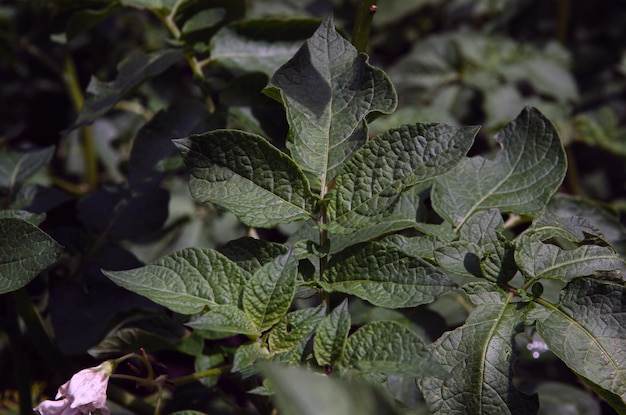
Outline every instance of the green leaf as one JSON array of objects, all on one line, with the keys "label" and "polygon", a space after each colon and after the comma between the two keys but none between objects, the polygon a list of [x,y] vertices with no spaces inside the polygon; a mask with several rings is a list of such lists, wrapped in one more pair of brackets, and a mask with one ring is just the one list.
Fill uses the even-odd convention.
[{"label": "green leaf", "polygon": [[458,229],[477,211],[497,208],[504,212],[512,212],[518,214],[533,215],[542,211],[563,180],[566,169],[566,160],[564,151],[555,129],[549,121],[538,110],[526,107],[516,119],[504,127],[495,137],[496,142],[502,147],[493,160],[478,156],[466,159],[446,175],[436,179],[431,195],[434,210]]},{"label": "green leaf", "polygon": [[231,371],[233,373],[239,372],[244,379],[258,373],[258,369],[256,368],[255,363],[260,360],[265,360],[270,359],[271,355],[266,345],[255,341],[255,342],[239,346],[236,351],[233,357],[233,365]]},{"label": "green leaf", "polygon": [[18,152],[0,151],[0,190],[6,190],[13,189],[27,179],[32,176],[50,162],[55,150],[53,146],[40,150],[29,152]]},{"label": "green leaf", "polygon": [[383,71],[368,64],[366,54],[359,55],[354,47],[336,32],[333,25],[332,17],[328,17],[314,34],[287,63],[274,74],[265,92],[270,96],[284,103],[290,128],[288,135],[288,147],[295,161],[305,172],[310,173],[314,187],[325,187],[337,174],[347,159],[367,140],[367,128],[364,120],[366,116],[393,112],[397,103],[397,97],[391,81]]},{"label": "green leaf", "polygon": [[217,251],[200,248],[187,248],[161,258],[152,264],[140,268],[123,271],[102,271],[106,276],[119,286],[146,297],[153,301],[181,314],[194,314],[212,306],[228,304],[237,305],[243,288],[246,282],[238,266]]},{"label": "green leaf", "polygon": [[314,353],[316,360],[320,366],[327,365],[332,365],[342,357],[344,349],[349,331],[351,327],[351,320],[348,308],[348,302],[346,298],[341,304],[334,309],[332,313],[325,317],[318,326],[314,340]]},{"label": "green leaf", "polygon": [[314,199],[304,175],[289,157],[274,147],[262,137],[236,130],[218,130],[173,141],[182,153],[191,175],[190,186],[192,196],[200,203],[216,203],[230,210],[245,224],[256,227],[272,227],[280,223],[286,223],[310,218],[313,214]]},{"label": "green leaf", "polygon": [[461,161],[471,146],[478,127],[457,128],[441,124],[416,124],[398,127],[380,134],[360,148],[348,162],[337,178],[334,189],[328,196],[328,230],[335,233],[352,233],[356,229],[381,221],[392,212],[394,205],[406,189],[446,173]]},{"label": "green leaf", "polygon": [[142,9],[149,9],[155,11],[161,11],[165,13],[170,12],[175,6],[178,0],[120,0],[121,5]]},{"label": "green leaf", "polygon": [[218,249],[221,253],[234,262],[241,268],[251,274],[255,272],[264,265],[272,261],[277,257],[286,253],[288,248],[285,245],[249,237],[245,237],[234,240],[228,242]]},{"label": "green leaf", "polygon": [[294,298],[296,289],[297,262],[293,251],[278,257],[258,270],[247,283],[243,292],[243,309],[254,323],[257,332],[262,332],[279,322],[289,309]]},{"label": "green leaf", "polygon": [[219,8],[212,8],[200,11],[187,20],[185,22],[182,27],[182,33],[185,34],[213,27],[222,21],[227,13],[225,9]]},{"label": "green leaf", "polygon": [[235,334],[243,334],[250,337],[257,337],[260,333],[252,320],[243,310],[232,304],[222,304],[224,305],[211,306],[210,310],[195,317],[186,324],[188,326],[196,330],[224,333],[224,337]]},{"label": "green leaf", "polygon": [[556,306],[542,300],[528,317],[528,321],[536,320],[536,329],[551,351],[576,373],[600,388],[618,396],[622,401],[622,407],[626,400],[626,301],[626,285],[616,284],[592,280],[587,278],[572,280],[561,293],[560,303]]},{"label": "green leaf", "polygon": [[118,65],[118,73],[116,79],[110,82],[101,82],[93,76],[87,88],[85,102],[73,127],[78,127],[90,123],[107,112],[121,99],[128,93],[147,79],[158,75],[166,70],[182,57],[182,50],[164,49],[159,51],[148,54],[141,52],[135,52]]},{"label": "green leaf", "polygon": [[4,219],[13,218],[23,220],[37,226],[46,219],[46,213],[37,214],[23,210],[8,209],[6,210],[0,210],[0,219]]},{"label": "green leaf", "polygon": [[347,249],[333,256],[319,284],[326,290],[332,292],[342,292],[354,295],[366,300],[375,305],[392,308],[414,307],[418,305],[432,302],[436,297],[455,288],[455,284],[436,268],[424,260],[406,255],[401,251],[392,247],[386,247],[379,243],[372,242],[358,245]]},{"label": "green leaf", "polygon": [[515,259],[521,271],[529,278],[552,279],[557,279],[568,282],[578,277],[614,271],[619,271],[621,280],[621,274],[626,268],[626,262],[609,246],[583,245],[571,250],[567,250],[551,243],[542,241],[548,237],[563,236],[564,230],[547,229],[545,226],[537,229],[532,228],[524,232],[517,240],[515,252]]},{"label": "green leaf", "polygon": [[513,365],[515,352],[512,338],[520,328],[526,314],[494,285],[486,283],[476,283],[464,287],[473,303],[477,305],[464,325],[452,331],[444,333],[431,347],[435,360],[443,366],[445,375],[428,377],[418,380],[418,385],[434,414],[514,414],[525,415],[537,412],[537,399],[520,393],[513,384]]},{"label": "green leaf", "polygon": [[312,35],[319,24],[319,20],[315,19],[293,18],[265,18],[267,19],[249,20],[233,23],[219,30],[211,39],[210,47],[211,51],[210,61],[217,62],[236,73],[255,71],[262,72],[269,78],[275,73],[277,69],[291,58],[301,46],[304,40]]},{"label": "green leaf", "polygon": [[300,345],[304,341],[308,339],[324,317],[326,312],[325,304],[321,304],[316,307],[310,307],[294,311],[287,314],[274,326],[270,332],[268,342],[270,351],[273,353],[288,352]]},{"label": "green leaf", "polygon": [[363,373],[380,373],[413,376],[431,375],[439,372],[441,368],[433,359],[425,343],[414,331],[398,323],[390,321],[376,321],[364,325],[348,337],[341,363],[346,369],[355,369]]},{"label": "green leaf", "polygon": [[344,415],[348,414],[371,415],[397,415],[401,413],[384,393],[378,388],[362,383],[352,383],[319,374],[308,372],[299,368],[288,368],[275,365],[264,365],[263,372],[272,385],[272,389],[276,392],[276,399],[280,415]]},{"label": "green leaf", "polygon": [[43,270],[54,263],[62,253],[63,248],[51,237],[29,221],[14,217],[0,218],[0,294],[14,291],[25,286]]}]

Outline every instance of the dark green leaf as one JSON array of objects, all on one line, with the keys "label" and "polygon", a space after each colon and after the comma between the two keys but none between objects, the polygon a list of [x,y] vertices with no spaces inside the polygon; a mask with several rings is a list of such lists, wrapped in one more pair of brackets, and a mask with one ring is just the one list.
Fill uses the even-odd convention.
[{"label": "dark green leaf", "polygon": [[537,214],[543,210],[551,196],[555,193],[562,181],[566,170],[566,161],[564,152],[556,130],[538,110],[526,107],[517,118],[506,126],[495,136],[495,140],[502,148],[492,160],[480,156],[466,159],[448,174],[436,179],[431,195],[434,209],[457,228],[461,227],[476,211],[497,208],[504,212],[531,215]]},{"label": "dark green leaf", "polygon": [[409,256],[397,249],[376,243],[366,243],[345,250],[333,256],[320,284],[325,290],[333,292],[342,292],[355,295],[370,302],[375,305],[392,308],[412,307],[431,302],[438,296],[455,288],[455,284],[436,268],[424,260]]},{"label": "dark green leaf", "polygon": [[32,176],[50,161],[55,151],[54,147],[49,147],[44,149],[31,152],[14,152],[0,151],[0,190],[7,190],[14,189],[18,186],[25,180]]},{"label": "dark green leaf", "polygon": [[332,313],[325,317],[318,326],[314,341],[314,355],[319,365],[332,365],[342,357],[344,349],[349,331],[351,327],[351,319],[348,310],[348,303],[345,299],[341,304],[334,309]]},{"label": "dark green leaf", "polygon": [[241,221],[250,226],[261,227],[271,227],[278,224],[307,219],[313,215],[314,199],[304,175],[289,157],[274,147],[262,137],[234,130],[219,130],[174,141],[181,151],[191,174],[190,185],[192,196],[200,203],[212,202],[221,205],[233,212]]},{"label": "dark green leaf", "polygon": [[118,285],[131,291],[149,298],[153,301],[181,314],[194,314],[212,306],[228,304],[237,305],[243,288],[246,281],[237,265],[216,251],[208,249],[196,248],[187,248],[164,257],[149,265],[136,269],[124,271],[102,271],[106,276]]},{"label": "dark green leaf", "polygon": [[263,367],[263,372],[271,382],[272,388],[276,393],[277,404],[281,414],[286,415],[344,415],[348,414],[371,415],[397,415],[401,413],[379,389],[363,383],[350,383],[322,375],[309,372],[296,368],[286,368],[275,365],[267,365]]},{"label": "dark green leaf", "polygon": [[116,79],[111,82],[101,82],[93,76],[87,88],[86,100],[75,122],[74,127],[92,123],[96,119],[108,111],[129,92],[149,78],[158,75],[167,69],[182,57],[182,51],[164,49],[157,52],[148,54],[140,52],[135,52],[118,65],[118,73]]},{"label": "dark green leaf", "polygon": [[524,415],[536,413],[538,406],[536,397],[530,397],[519,392],[513,384],[513,365],[515,354],[512,337],[516,334],[524,320],[525,314],[517,305],[510,302],[510,298],[493,285],[485,283],[477,283],[465,287],[471,301],[477,305],[464,325],[452,331],[444,333],[431,347],[435,359],[443,366],[445,375],[428,377],[418,380],[418,384],[434,414],[515,414]]},{"label": "dark green leaf", "polygon": [[274,326],[270,332],[268,341],[270,351],[273,353],[288,352],[300,345],[304,341],[308,339],[320,323],[324,317],[326,312],[325,304],[322,304],[314,308],[310,307],[288,313]]},{"label": "dark green leaf", "polygon": [[288,146],[295,161],[305,172],[310,173],[315,187],[325,187],[337,174],[348,159],[367,139],[367,128],[364,121],[366,116],[392,112],[395,108],[397,99],[392,83],[384,72],[368,64],[366,55],[359,55],[354,47],[334,30],[332,18],[328,17],[314,34],[290,60],[277,71],[271,79],[266,93],[284,103],[290,128],[288,136]]},{"label": "dark green leaf", "polygon": [[259,269],[247,283],[243,292],[243,304],[244,310],[255,325],[257,332],[262,332],[279,322],[289,309],[294,298],[296,289],[297,263],[294,253],[290,252],[276,258]]},{"label": "dark green leaf", "polygon": [[335,233],[351,233],[355,230],[380,221],[391,213],[401,194],[408,188],[424,182],[446,173],[461,161],[471,146],[479,128],[473,127],[457,128],[441,124],[418,124],[398,127],[380,134],[360,148],[348,162],[337,178],[334,190],[327,196],[329,200],[328,213],[329,221],[328,230]]},{"label": "dark green leaf", "polygon": [[553,353],[557,356],[575,372],[600,388],[616,395],[622,400],[622,404],[626,403],[626,300],[626,285],[607,283],[584,278],[571,281],[562,292],[559,305],[553,305],[542,300],[528,317],[530,321],[536,320],[537,331]]},{"label": "dark green leaf", "polygon": [[253,274],[264,265],[277,257],[286,253],[288,249],[283,245],[249,237],[244,237],[229,242],[219,248],[220,252],[247,272]]},{"label": "dark green leaf", "polygon": [[14,217],[0,218],[0,294],[14,291],[25,286],[42,271],[55,262],[64,249],[51,237],[29,221]]},{"label": "dark green leaf", "polygon": [[425,343],[414,331],[398,323],[390,321],[376,321],[363,326],[348,337],[341,363],[345,369],[356,369],[363,373],[380,373],[413,376],[433,375],[440,372],[441,368],[433,359]]},{"label": "dark green leaf", "polygon": [[260,360],[267,360],[272,356],[266,346],[259,342],[255,341],[255,342],[239,346],[236,351],[233,358],[233,365],[231,371],[233,373],[239,372],[244,379],[258,373],[258,369],[256,368],[255,363]]},{"label": "dark green leaf", "polygon": [[[253,321],[243,310],[232,304],[222,304],[220,305],[211,306],[210,310],[195,317],[190,321],[186,325],[196,330],[224,333],[224,337],[236,334],[243,334],[253,338],[260,334],[257,329]],[[211,338],[215,338],[214,334]]]}]

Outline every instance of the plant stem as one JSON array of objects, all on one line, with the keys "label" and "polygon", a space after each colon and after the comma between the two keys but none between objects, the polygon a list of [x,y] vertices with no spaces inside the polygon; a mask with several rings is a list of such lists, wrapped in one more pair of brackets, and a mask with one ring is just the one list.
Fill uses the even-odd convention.
[{"label": "plant stem", "polygon": [[[81,127],[83,154],[86,167],[86,180],[90,189],[96,189],[98,178],[97,163],[97,155],[94,143],[93,129],[91,125]],[[65,58],[63,77],[71,100],[77,113],[82,109],[84,102],[84,98],[77,74],[74,62],[68,51]]]},{"label": "plant stem", "polygon": [[373,16],[376,9],[377,0],[361,0],[359,6],[357,13],[355,24],[352,35],[352,43],[360,54],[366,52],[368,40],[372,25]]},{"label": "plant stem", "polygon": [[167,380],[166,383],[176,386],[178,386],[194,382],[198,380],[210,377],[214,377],[219,376],[230,371],[233,365],[225,365],[219,367],[208,369],[204,371],[196,372],[189,375],[183,376],[178,378],[172,379]]}]

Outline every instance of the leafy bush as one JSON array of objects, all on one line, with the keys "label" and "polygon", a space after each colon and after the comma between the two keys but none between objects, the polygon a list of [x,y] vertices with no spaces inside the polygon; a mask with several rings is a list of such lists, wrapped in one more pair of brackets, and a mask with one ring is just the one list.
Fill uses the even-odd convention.
[{"label": "leafy bush", "polygon": [[[7,36],[9,47],[23,42],[30,56],[47,63],[79,113],[56,145],[34,151],[20,146],[31,126],[6,123],[6,147],[0,155],[2,210],[0,221],[0,298],[7,304],[3,322],[18,377],[6,386],[19,389],[21,412],[32,409],[27,359],[36,354],[34,378],[63,380],[86,365],[86,353],[114,368],[108,400],[138,413],[421,413],[514,414],[561,413],[569,404],[586,413],[626,413],[626,340],[623,226],[613,211],[576,194],[588,186],[572,177],[573,153],[562,146],[579,137],[620,155],[619,144],[602,145],[619,136],[619,121],[608,106],[574,113],[581,95],[566,47],[555,42],[540,48],[482,28],[437,34],[417,43],[407,54],[399,53],[388,75],[376,65],[385,35],[375,26],[370,59],[336,31],[333,16],[277,18],[275,12],[326,15],[331,7],[323,2],[293,5],[263,1],[248,8],[243,1],[122,0],[105,4],[94,2],[18,3],[5,9],[19,17],[53,9],[64,31],[49,48]],[[415,15],[440,13],[452,22],[463,7],[482,19],[488,9],[496,26],[524,15],[507,1],[490,11],[482,1],[391,3],[380,8],[381,28],[401,22],[396,47],[413,42],[407,28]],[[116,45],[109,55],[127,55],[116,68],[101,60],[97,69],[112,81],[92,76],[83,98],[75,56],[98,43]],[[352,41],[360,48],[375,14],[368,1],[361,4]],[[479,135],[479,126],[460,126],[469,120],[482,121],[493,140]],[[136,384],[156,394],[130,401]],[[68,405],[81,390],[58,391]],[[17,65],[2,70],[29,78]],[[26,92],[2,88],[8,98]],[[425,122],[427,115],[447,123]],[[20,120],[30,121],[17,106]]]}]

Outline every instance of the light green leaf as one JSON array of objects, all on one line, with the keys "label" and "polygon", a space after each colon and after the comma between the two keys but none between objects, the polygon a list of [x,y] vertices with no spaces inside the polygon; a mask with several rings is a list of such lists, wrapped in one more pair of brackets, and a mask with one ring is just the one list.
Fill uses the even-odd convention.
[{"label": "light green leaf", "polygon": [[514,356],[513,337],[524,321],[525,313],[494,285],[485,283],[477,283],[465,286],[471,301],[477,305],[464,325],[452,331],[444,333],[431,347],[435,360],[443,366],[445,375],[428,377],[418,380],[418,385],[434,414],[515,414],[524,415],[536,413],[538,405],[536,397],[530,397],[519,392],[513,384],[513,368]]},{"label": "light green leaf", "polygon": [[355,369],[363,373],[380,373],[413,376],[431,375],[440,372],[441,368],[433,359],[425,343],[414,331],[396,322],[390,321],[376,321],[364,325],[348,337],[341,363],[345,369]]},{"label": "light green leaf", "polygon": [[302,45],[305,39],[311,36],[319,24],[319,20],[296,18],[287,19],[281,18],[266,18],[268,19],[247,20],[231,24],[219,30],[211,39],[211,54],[210,61],[214,61],[228,68],[235,73],[255,71],[263,72],[269,78],[275,73],[277,69],[292,57]]},{"label": "light green leaf", "polygon": [[128,93],[147,79],[158,75],[167,69],[183,56],[182,50],[164,49],[157,52],[148,54],[141,52],[134,53],[124,60],[118,66],[118,73],[116,79],[110,82],[101,82],[93,76],[87,88],[85,102],[75,122],[74,127],[92,123],[96,119],[103,115]]},{"label": "light green leaf", "polygon": [[243,310],[232,304],[223,304],[219,305],[211,306],[210,310],[197,316],[185,325],[197,330],[203,330],[224,333],[228,335],[237,334],[243,334],[254,338],[260,334],[257,329],[254,323]]},{"label": "light green leaf", "polygon": [[215,130],[207,133],[173,141],[181,151],[191,175],[190,186],[192,196],[200,203],[216,203],[230,210],[245,224],[256,227],[271,227],[281,223],[286,223],[310,218],[313,214],[314,199],[304,175],[289,157],[274,147],[262,137],[235,130]]},{"label": "light green leaf", "polygon": [[215,8],[206,9],[200,11],[184,22],[182,29],[182,33],[187,34],[193,32],[213,27],[222,21],[222,19],[226,16],[227,12],[225,9],[217,7]]},{"label": "light green leaf", "polygon": [[332,17],[328,17],[314,34],[287,63],[274,74],[265,92],[270,96],[284,103],[290,128],[288,136],[288,147],[295,161],[305,172],[310,173],[315,187],[325,187],[337,174],[346,161],[367,139],[365,117],[393,111],[397,103],[397,97],[391,81],[383,71],[368,64],[366,54],[359,55],[354,47],[336,32],[333,25]]},{"label": "light green leaf", "polygon": [[455,284],[436,268],[424,260],[409,256],[397,249],[373,242],[358,245],[347,249],[333,256],[320,282],[321,287],[330,292],[342,292],[354,295],[366,300],[375,305],[392,308],[414,307],[418,305],[432,302],[436,297],[455,288]]},{"label": "light green leaf", "polygon": [[296,289],[297,261],[292,251],[284,255],[278,257],[258,270],[247,283],[243,292],[243,304],[244,310],[253,322],[258,332],[262,332],[279,322],[289,309],[294,298]]},{"label": "light green leaf", "polygon": [[120,3],[123,5],[140,9],[149,9],[155,11],[160,11],[166,13],[172,10],[175,6],[178,0],[120,0]]},{"label": "light green leaf", "polygon": [[25,286],[43,270],[54,263],[64,250],[55,240],[29,221],[14,217],[0,218],[0,294],[14,291]]},{"label": "light green leaf", "polygon": [[622,407],[626,400],[626,301],[626,285],[609,283],[584,278],[572,280],[561,293],[560,303],[556,306],[542,300],[528,317],[529,322],[535,320],[537,331],[552,352],[564,362],[573,371],[598,387],[618,396],[622,401]]},{"label": "light green leaf", "polygon": [[[622,273],[626,270],[626,262],[609,246],[583,245],[571,250],[567,250],[548,242],[543,242],[542,239],[547,239],[546,227],[539,229],[529,229],[520,236],[516,242],[515,259],[521,271],[529,278],[552,279],[557,279],[568,282],[577,277],[592,275],[598,273],[607,273],[613,271],[618,271],[621,279],[623,279]],[[559,231],[551,230],[552,236],[562,236],[563,230]]]},{"label": "light green leaf", "polygon": [[402,414],[385,394],[378,388],[362,383],[351,383],[334,378],[310,372],[297,368],[288,368],[275,365],[264,365],[263,372],[272,385],[272,389],[276,392],[276,399],[280,415],[344,415],[348,414],[369,415],[397,415]]},{"label": "light green leaf", "polygon": [[301,343],[309,338],[313,332],[325,316],[326,310],[324,303],[318,306],[306,308],[294,311],[287,314],[274,326],[270,332],[268,342],[270,351],[273,353],[288,352],[295,348]]},{"label": "light green leaf", "polygon": [[351,327],[351,320],[348,308],[348,302],[346,298],[333,312],[324,318],[319,325],[314,340],[314,355],[319,365],[332,365],[343,356],[344,349],[349,331]]},{"label": "light green leaf", "polygon": [[18,152],[0,151],[0,189],[13,189],[27,179],[33,175],[47,164],[51,159],[54,153],[54,147],[50,147],[40,150],[29,152]]},{"label": "light green leaf", "polygon": [[183,314],[193,314],[216,305],[230,304],[237,305],[243,288],[246,281],[236,264],[216,251],[202,248],[187,248],[161,258],[152,264],[140,268],[123,271],[102,271],[106,276],[118,285],[131,291],[144,296],[176,312]]},{"label": "light green leaf", "polygon": [[446,173],[461,161],[471,146],[478,127],[457,128],[441,124],[415,124],[394,128],[376,136],[357,151],[337,177],[334,189],[328,196],[328,230],[335,233],[351,233],[355,230],[380,221],[391,213],[401,194],[410,187],[429,180]]},{"label": "light green leaf", "polygon": [[478,156],[466,159],[446,175],[436,179],[431,195],[434,210],[458,229],[477,211],[498,207],[501,211],[527,215],[535,215],[543,210],[551,196],[555,193],[562,181],[566,170],[566,160],[563,148],[556,131],[550,122],[538,110],[526,107],[516,119],[504,127],[494,138],[502,148],[493,160]]}]

